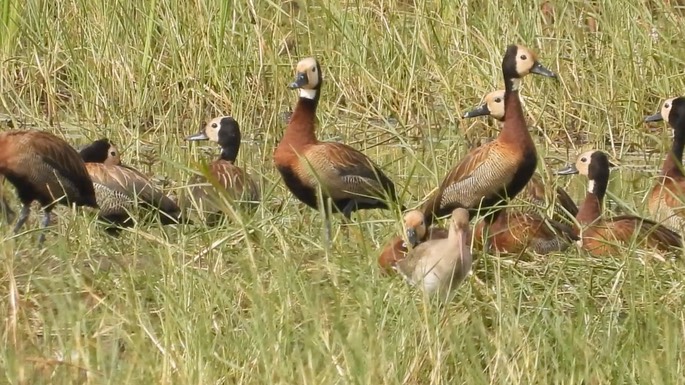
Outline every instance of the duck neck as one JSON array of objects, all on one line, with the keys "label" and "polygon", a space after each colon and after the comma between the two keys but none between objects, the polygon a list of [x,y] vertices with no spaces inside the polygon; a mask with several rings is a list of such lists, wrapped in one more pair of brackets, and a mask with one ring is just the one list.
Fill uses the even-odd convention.
[{"label": "duck neck", "polygon": [[230,145],[228,146],[222,146],[221,148],[220,159],[223,160],[233,163],[235,163],[235,161],[237,157],[239,149],[239,145]]},{"label": "duck neck", "polygon": [[320,89],[310,90],[301,89],[299,98],[292,115],[284,136],[283,141],[292,145],[297,144],[303,145],[317,143],[317,139],[315,134],[316,116],[316,112],[320,95]]},{"label": "duck neck", "polygon": [[600,217],[601,213],[603,200],[606,192],[608,181],[606,180],[589,180],[588,187],[588,191],[576,217],[578,222],[583,225],[590,224]]},{"label": "duck neck", "polygon": [[685,145],[685,119],[679,119],[673,123],[674,136],[671,150],[668,154],[662,168],[662,174],[669,177],[683,177],[683,167],[682,163],[683,157],[683,152]]},{"label": "duck neck", "polygon": [[505,93],[504,97],[505,111],[501,132],[499,136],[499,140],[516,145],[521,146],[520,148],[534,148],[534,144],[531,136],[527,128],[519,95],[519,90],[521,79],[517,78],[507,78],[505,81]]}]

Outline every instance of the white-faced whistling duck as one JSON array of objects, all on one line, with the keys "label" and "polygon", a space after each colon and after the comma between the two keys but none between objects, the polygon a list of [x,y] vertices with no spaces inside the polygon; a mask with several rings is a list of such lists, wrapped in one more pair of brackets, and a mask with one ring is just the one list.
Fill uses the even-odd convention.
[{"label": "white-faced whistling duck", "polygon": [[423,207],[427,223],[432,223],[433,219],[447,214],[457,207],[467,208],[473,212],[481,208],[496,208],[485,215],[489,223],[493,220],[498,211],[496,207],[504,204],[503,200],[514,198],[524,187],[534,174],[537,164],[537,154],[534,142],[528,130],[519,97],[519,90],[521,79],[530,73],[551,77],[557,76],[541,64],[533,52],[523,46],[509,45],[502,61],[502,70],[505,83],[505,115],[502,129],[495,140],[470,151],[451,171]]},{"label": "white-faced whistling duck", "polygon": [[[315,209],[319,208],[317,190],[321,188],[324,203],[330,198],[334,208],[341,212],[348,220],[355,210],[378,208],[389,209],[388,201],[397,201],[394,183],[368,157],[359,151],[342,143],[330,142],[319,142],[315,133],[317,107],[321,93],[322,77],[321,67],[315,58],[302,59],[296,66],[296,80],[289,85],[290,89],[299,89],[299,98],[283,136],[273,155],[275,164],[286,186],[297,199]],[[330,221],[325,218],[328,237],[330,237]]]},{"label": "white-faced whistling duck", "polygon": [[[497,90],[487,94],[484,98],[484,102],[479,106],[463,114],[463,118],[470,118],[487,115],[491,116],[499,122],[503,122],[505,113],[504,102],[504,98],[505,90]],[[540,175],[536,171],[525,187],[517,196],[518,199],[534,206],[539,209],[544,209],[548,207],[547,203],[548,199],[546,193],[547,189]],[[570,219],[574,218],[578,211],[577,205],[563,188],[557,187],[553,210],[554,214],[553,219],[558,221],[569,222]]]},{"label": "white-faced whistling duck", "polygon": [[[50,224],[52,210],[56,204],[98,207],[92,182],[83,161],[76,150],[63,140],[49,133],[31,130],[32,131],[13,131],[0,134],[0,172],[16,188],[19,199],[23,205],[13,231],[18,232],[28,219],[31,203],[37,199],[45,212],[40,227],[45,228]],[[44,231],[39,238],[39,245],[43,244],[45,237]]]},{"label": "white-faced whistling duck", "polygon": [[221,149],[220,158],[209,164],[208,176],[197,176],[192,182],[191,192],[195,200],[203,206],[203,211],[209,212],[210,223],[215,223],[218,218],[218,214],[222,212],[220,201],[216,200],[217,195],[212,186],[217,186],[227,192],[229,197],[235,202],[244,202],[253,209],[260,199],[260,190],[256,182],[242,169],[235,164],[241,142],[241,132],[238,124],[231,116],[221,116],[213,119],[206,124],[199,133],[186,137],[187,141],[209,140],[218,143]]},{"label": "white-faced whistling duck", "polygon": [[577,221],[581,228],[574,229],[581,239],[581,246],[593,256],[618,256],[626,251],[621,249],[633,240],[637,246],[643,246],[661,253],[653,255],[658,259],[663,259],[662,254],[674,253],[683,246],[681,236],[664,226],[647,219],[631,215],[623,215],[607,218],[602,217],[602,206],[608,183],[611,163],[604,152],[593,150],[579,155],[576,164],[556,172],[560,175],[581,174],[588,178],[588,191],[576,217]]},{"label": "white-faced whistling duck", "polygon": [[[86,163],[87,172],[92,180],[100,209],[99,218],[116,226],[125,227],[131,227],[134,222],[131,216],[132,211],[137,206],[152,210],[159,211],[161,224],[175,224],[181,222],[181,210],[175,202],[155,187],[145,175],[130,167],[120,164],[120,155],[116,147],[107,139],[99,139],[81,149],[80,154],[82,158]],[[120,230],[115,227],[106,229],[110,234],[117,234]]]},{"label": "white-faced whistling duck", "polygon": [[469,212],[464,209],[457,209],[453,211],[447,238],[430,240],[422,243],[408,252],[406,257],[396,263],[395,269],[411,283],[420,286],[428,296],[437,295],[442,299],[447,299],[450,293],[462,282],[469,272],[473,263],[470,244],[471,240],[471,234],[469,230]]},{"label": "white-faced whistling duck", "polygon": [[435,239],[442,239],[447,238],[448,232],[446,229],[434,226],[428,227],[425,224],[425,220],[423,214],[420,210],[411,210],[404,215],[403,220],[403,226],[406,238],[402,236],[393,237],[389,243],[385,246],[380,255],[378,261],[383,273],[390,273],[394,271],[393,267],[399,260],[404,259],[409,249],[407,243],[413,248],[419,244],[428,240]]},{"label": "white-faced whistling duck", "polygon": [[646,123],[666,120],[673,129],[674,133],[671,151],[667,154],[661,170],[661,173],[650,193],[648,204],[650,212],[659,222],[663,223],[681,234],[685,231],[685,179],[682,162],[685,143],[685,96],[666,100],[663,104],[660,112],[645,118]]}]

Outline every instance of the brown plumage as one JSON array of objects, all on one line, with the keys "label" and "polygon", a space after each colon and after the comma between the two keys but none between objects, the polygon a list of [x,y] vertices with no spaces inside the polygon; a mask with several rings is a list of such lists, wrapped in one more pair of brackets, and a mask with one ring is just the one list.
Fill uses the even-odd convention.
[{"label": "brown plumage", "polygon": [[[30,131],[13,131],[0,134],[0,174],[4,175],[10,183],[15,186],[19,199],[23,205],[14,229],[17,233],[27,220],[30,212],[30,204],[35,200],[40,203],[44,211],[41,227],[45,229],[49,224],[52,210],[56,204],[97,207],[96,199],[93,185],[83,162],[78,153],[66,141],[46,132],[32,130]],[[46,240],[44,231],[39,238],[39,246]]]},{"label": "brown plumage", "polygon": [[502,130],[496,139],[469,152],[461,161],[445,178],[438,189],[430,197],[423,207],[427,222],[432,223],[433,219],[447,214],[457,207],[467,208],[473,212],[483,208],[495,208],[486,215],[488,221],[492,221],[498,212],[497,208],[508,199],[515,197],[531,179],[537,165],[537,152],[523,115],[519,94],[521,78],[531,73],[552,77],[557,76],[541,65],[533,52],[522,46],[511,45],[507,48],[502,64],[502,70],[505,82],[505,116]]},{"label": "brown plumage", "polygon": [[474,247],[483,248],[485,244],[492,250],[502,253],[521,254],[527,249],[537,254],[542,255],[565,250],[572,242],[579,239],[574,233],[572,227],[553,220],[544,218],[534,212],[528,212],[506,208],[502,211],[491,225],[487,228],[484,220],[479,221],[474,228]]},{"label": "brown plumage", "polygon": [[[114,145],[110,143],[108,139],[100,139],[83,148],[80,152],[81,156],[86,163],[86,167],[92,181],[100,208],[99,217],[106,222],[119,226],[125,227],[132,226],[134,222],[131,214],[136,207],[142,207],[149,210],[159,211],[160,220],[161,224],[175,224],[181,220],[181,211],[177,204],[154,186],[145,175],[130,167],[121,165],[119,152]],[[119,232],[115,227],[107,230],[113,233]]]},{"label": "brown plumage", "polygon": [[441,300],[449,299],[450,294],[466,277],[470,271],[473,262],[470,245],[471,235],[469,228],[469,215],[466,209],[457,209],[453,211],[447,238],[428,240],[409,251],[406,258],[396,262],[395,269],[399,272],[412,284],[419,286],[429,296],[438,295]]},{"label": "brown plumage", "polygon": [[685,96],[666,100],[663,104],[659,113],[646,117],[644,121],[651,122],[665,120],[669,123],[673,130],[674,134],[671,151],[667,155],[662,167],[661,172],[650,193],[648,200],[648,206],[651,214],[660,222],[681,234],[685,233],[685,177],[683,171],[683,152],[685,145]]},{"label": "brown plumage", "polygon": [[[582,153],[575,164],[557,172],[559,175],[580,174],[588,177],[588,191],[576,218],[581,228],[574,229],[581,239],[582,247],[591,254],[597,256],[618,256],[625,252],[625,248],[633,240],[638,247],[644,247],[664,253],[671,253],[682,247],[682,236],[651,220],[631,215],[622,215],[611,218],[603,218],[602,213],[602,206],[608,183],[610,163],[606,154],[600,151],[593,151]],[[654,255],[659,259],[663,256]]]},{"label": "brown plumage", "polygon": [[406,238],[402,236],[393,237],[383,249],[379,257],[378,261],[383,273],[389,273],[393,272],[394,265],[400,260],[404,259],[409,249],[406,244],[410,244],[412,248],[423,242],[433,239],[440,239],[447,238],[448,231],[442,228],[433,226],[427,228],[423,214],[420,210],[411,210],[404,215],[403,220],[403,226]]},{"label": "brown plumage", "polygon": [[[531,205],[533,209],[543,210],[550,206],[547,203],[549,200],[548,190],[539,174],[535,172],[530,180],[516,198],[526,204]],[[504,119],[505,114],[504,101],[505,90],[499,90],[488,93],[484,98],[483,104],[463,114],[463,118],[470,118],[487,115],[491,116],[501,123]],[[578,207],[574,201],[562,187],[555,188],[555,196],[553,200],[553,219],[564,223],[572,221],[578,211]]]},{"label": "brown plumage", "polygon": [[[341,212],[347,219],[355,210],[378,208],[385,209],[389,208],[387,200],[397,200],[394,184],[366,155],[351,147],[341,143],[319,141],[315,134],[316,112],[322,84],[321,67],[315,58],[306,58],[297,63],[296,80],[289,87],[300,89],[300,96],[281,141],[274,152],[274,162],[281,175],[284,182],[294,196],[307,205],[315,209],[319,207],[318,189],[321,188],[324,203],[329,197],[333,204],[333,208]],[[328,218],[326,218],[328,232],[330,233]]]},{"label": "brown plumage", "polygon": [[260,199],[260,190],[256,182],[242,169],[235,164],[241,142],[241,132],[238,124],[231,116],[221,116],[213,119],[205,125],[199,133],[186,137],[188,141],[208,140],[218,143],[221,148],[221,153],[219,158],[208,165],[208,175],[198,175],[192,181],[191,193],[197,203],[201,205],[202,211],[208,212],[208,223],[213,224],[218,220],[222,205],[214,186],[226,192],[231,200],[244,203],[246,207],[255,208]]}]

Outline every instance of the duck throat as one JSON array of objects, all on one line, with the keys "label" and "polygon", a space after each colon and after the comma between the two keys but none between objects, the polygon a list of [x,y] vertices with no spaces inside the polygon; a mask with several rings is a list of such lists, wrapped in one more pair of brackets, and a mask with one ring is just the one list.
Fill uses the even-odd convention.
[{"label": "duck throat", "polygon": [[521,84],[521,79],[519,78],[512,78],[506,80],[505,89],[505,91],[519,91]]},{"label": "duck throat", "polygon": [[316,119],[316,113],[318,104],[319,96],[318,90],[300,90],[300,96],[294,110],[289,123],[286,129],[283,140],[291,144],[309,144],[318,142],[315,135]]},{"label": "duck throat", "polygon": [[318,100],[318,89],[300,89],[300,98],[303,98],[313,100]]},{"label": "duck throat", "polygon": [[233,145],[229,146],[221,147],[220,159],[234,163],[237,157],[239,149],[239,145]]},{"label": "duck throat", "polygon": [[602,205],[605,194],[606,193],[607,181],[595,180],[590,179],[588,183],[588,190],[586,196],[576,217],[576,218],[580,224],[590,224],[600,217],[601,213]]}]

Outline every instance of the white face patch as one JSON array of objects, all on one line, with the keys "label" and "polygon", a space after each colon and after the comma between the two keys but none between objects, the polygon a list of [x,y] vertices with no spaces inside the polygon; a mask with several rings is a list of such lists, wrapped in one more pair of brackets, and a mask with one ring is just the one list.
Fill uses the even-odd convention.
[{"label": "white face patch", "polygon": [[514,91],[518,91],[520,87],[521,83],[521,79],[513,78],[512,80],[511,78],[512,90]]},{"label": "white face patch", "polygon": [[317,94],[317,90],[309,89],[300,89],[300,97],[306,98],[309,99],[315,99]]},{"label": "white face patch", "polygon": [[594,193],[595,181],[591,179],[590,179],[588,183],[588,192],[590,193]]},{"label": "white face patch", "polygon": [[666,100],[663,104],[661,110],[662,119],[668,122],[674,98],[673,98]]},{"label": "white face patch", "polygon": [[[218,142],[218,133],[220,129],[220,122],[219,122],[213,121],[205,132],[207,136],[211,141]],[[217,125],[217,127],[212,127],[213,123]]]}]

